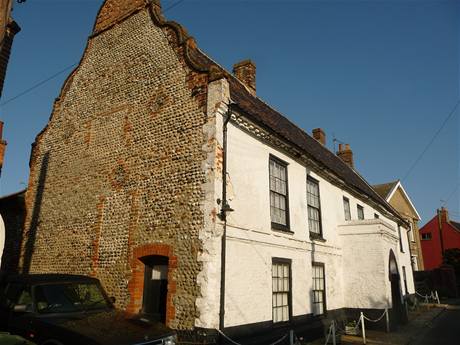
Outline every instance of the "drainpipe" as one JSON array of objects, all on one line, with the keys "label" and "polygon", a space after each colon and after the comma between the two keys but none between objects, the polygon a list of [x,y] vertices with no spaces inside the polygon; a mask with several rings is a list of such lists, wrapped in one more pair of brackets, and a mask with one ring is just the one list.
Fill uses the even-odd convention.
[{"label": "drainpipe", "polygon": [[233,211],[230,207],[227,201],[227,158],[228,154],[227,147],[227,125],[231,118],[232,110],[232,103],[229,103],[226,116],[223,125],[223,148],[222,157],[223,161],[222,166],[222,199],[220,200],[221,208],[219,216],[223,223],[223,233],[221,239],[221,273],[220,296],[219,330],[224,331],[225,305],[225,280],[226,258],[226,243],[227,213]]},{"label": "drainpipe", "polygon": [[442,232],[442,214],[440,210],[438,209],[437,211],[438,215],[439,233],[440,237],[441,253],[441,261],[442,259],[441,265],[443,262],[444,250],[444,246]]}]

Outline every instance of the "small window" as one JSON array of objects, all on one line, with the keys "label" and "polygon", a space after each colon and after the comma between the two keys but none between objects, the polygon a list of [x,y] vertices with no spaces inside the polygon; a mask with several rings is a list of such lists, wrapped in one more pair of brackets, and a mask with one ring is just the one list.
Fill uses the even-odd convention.
[{"label": "small window", "polygon": [[326,307],[325,281],[324,263],[319,263],[313,262],[312,265],[313,289],[312,287],[313,315],[321,315],[325,313]]},{"label": "small window", "polygon": [[407,282],[406,267],[404,266],[402,266],[403,277],[405,289],[405,294],[408,294]]},{"label": "small window", "polygon": [[411,242],[415,242],[414,231],[413,225],[411,221],[409,224],[410,225],[410,229],[409,234],[410,240]]},{"label": "small window", "polygon": [[432,238],[432,234],[430,233],[422,233],[421,235],[421,239],[424,240],[431,240]]},{"label": "small window", "polygon": [[375,219],[379,219],[379,215],[376,213],[374,213],[374,217]]},{"label": "small window", "polygon": [[364,220],[364,210],[363,206],[359,205],[357,205],[357,215],[359,220]]},{"label": "small window", "polygon": [[412,257],[411,255],[411,262],[413,271],[418,271],[418,267],[417,256],[413,255]]},{"label": "small window", "polygon": [[272,315],[274,323],[286,321],[289,321],[291,312],[291,298],[290,287],[291,283],[290,278],[291,272],[291,265],[290,260],[282,259],[273,259],[272,264]]},{"label": "small window", "polygon": [[287,168],[287,164],[271,156],[269,162],[270,190],[270,211],[272,227],[276,229],[285,230],[289,230],[288,207],[288,191]]},{"label": "small window", "polygon": [[401,227],[402,226],[398,225],[398,234],[399,238],[400,250],[402,252],[404,252],[402,237]]},{"label": "small window", "polygon": [[345,218],[346,221],[351,220],[351,216],[350,205],[349,199],[345,197],[343,197],[344,214]]},{"label": "small window", "polygon": [[319,189],[319,182],[309,176],[307,178],[307,194],[308,216],[308,220],[310,235],[314,237],[322,237],[321,220],[320,198]]}]

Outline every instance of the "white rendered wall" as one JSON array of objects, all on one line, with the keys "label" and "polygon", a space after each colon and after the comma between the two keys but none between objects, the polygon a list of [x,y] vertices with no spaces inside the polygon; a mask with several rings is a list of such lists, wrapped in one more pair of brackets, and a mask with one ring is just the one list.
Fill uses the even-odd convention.
[{"label": "white rendered wall", "polygon": [[[369,249],[364,257],[357,257],[355,253],[360,244],[356,242],[344,242],[340,235],[339,226],[345,224],[343,206],[343,195],[349,199],[352,219],[356,221],[357,215],[356,204],[364,206],[365,219],[374,219],[374,213],[379,214],[381,220],[397,234],[396,223],[383,215],[369,205],[330,183],[287,155],[277,150],[237,127],[234,123],[230,122],[228,126],[228,176],[229,180],[228,197],[229,203],[235,211],[228,214],[227,237],[226,305],[225,327],[272,320],[272,301],[271,266],[273,257],[292,259],[292,312],[293,316],[311,313],[311,262],[315,261],[325,263],[327,304],[328,310],[346,307],[385,308],[391,299],[391,293],[387,270],[390,246],[394,248],[400,271],[402,265],[406,265],[409,292],[413,291],[413,286],[409,253],[399,253],[398,244],[391,246],[379,237],[360,235],[366,243],[379,243],[380,253],[373,261],[367,259],[375,254]],[[291,234],[271,229],[269,194],[269,154],[271,154],[288,163],[289,218]],[[325,242],[311,241],[309,237],[306,197],[306,181],[307,173],[319,181],[321,205],[322,229]],[[373,262],[369,268],[374,276],[365,277],[360,280],[362,299],[367,298],[366,304],[362,301],[354,302],[355,294],[346,288],[350,271],[365,264],[369,266]],[[373,299],[369,298],[369,291],[375,294]]]},{"label": "white rendered wall", "polygon": [[[397,232],[395,223],[367,204],[328,182],[295,160],[244,131],[231,121],[228,125],[228,180],[227,187],[228,201],[234,212],[228,214],[227,237],[225,315],[225,327],[272,320],[272,288],[271,273],[272,257],[292,259],[292,316],[311,314],[312,261],[325,263],[327,304],[329,310],[355,306],[347,286],[350,269],[359,268],[367,257],[356,258],[357,243],[346,243],[340,233],[340,226],[349,223],[344,220],[343,195],[350,200],[352,222],[357,220],[356,204],[363,205],[366,219],[374,219],[374,213],[378,213],[381,221]],[[203,231],[199,233],[203,244],[203,251],[198,258],[204,267],[197,280],[202,295],[196,302],[199,317],[195,320],[196,327],[217,328],[219,323],[220,269],[221,238],[223,230],[223,222],[217,217],[220,207],[216,202],[222,195],[222,126],[229,99],[228,84],[224,79],[208,84],[208,120],[202,130],[207,140],[203,150],[207,157],[203,164],[206,180],[203,186],[205,200],[202,206],[205,217]],[[269,195],[269,157],[270,153],[288,163],[289,213],[291,234],[271,229]],[[384,287],[375,292],[376,303],[368,303],[368,308],[380,308],[382,299],[392,299],[388,277],[388,260],[390,246],[395,251],[400,273],[402,265],[406,265],[409,292],[413,292],[413,284],[409,252],[401,253],[397,244],[393,244],[383,241],[381,247],[381,262],[375,260],[375,275],[382,277]],[[309,237],[306,197],[306,181],[307,173],[319,181],[323,238],[327,241],[311,241]],[[374,278],[362,284],[363,288],[375,286]],[[404,243],[407,247],[407,238]]]}]

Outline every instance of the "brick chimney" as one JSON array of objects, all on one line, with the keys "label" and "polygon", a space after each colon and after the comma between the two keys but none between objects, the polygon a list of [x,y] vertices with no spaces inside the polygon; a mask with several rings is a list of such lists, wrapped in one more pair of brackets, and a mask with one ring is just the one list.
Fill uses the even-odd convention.
[{"label": "brick chimney", "polygon": [[449,220],[448,214],[448,210],[446,208],[442,207],[441,208],[438,212],[440,213],[440,216],[442,223],[447,223]]},{"label": "brick chimney", "polygon": [[2,137],[3,127],[4,124],[1,120],[0,123],[0,174],[3,164],[5,151],[7,143]]},{"label": "brick chimney", "polygon": [[237,79],[241,81],[248,89],[254,96],[256,93],[256,68],[255,63],[248,59],[235,64],[234,63],[233,69],[233,73]]},{"label": "brick chimney", "polygon": [[322,128],[314,128],[312,132],[314,139],[315,139],[319,142],[324,146],[326,145],[326,137],[325,133]]},{"label": "brick chimney", "polygon": [[352,168],[354,168],[353,153],[351,149],[349,144],[339,144],[339,149],[337,153],[338,158],[339,157],[347,164]]}]

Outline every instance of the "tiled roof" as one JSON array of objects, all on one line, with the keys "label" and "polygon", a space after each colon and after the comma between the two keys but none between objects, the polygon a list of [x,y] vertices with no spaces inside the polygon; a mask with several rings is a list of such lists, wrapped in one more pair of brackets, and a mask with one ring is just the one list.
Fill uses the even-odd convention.
[{"label": "tiled roof", "polygon": [[386,200],[389,194],[393,189],[399,181],[398,180],[391,182],[382,184],[374,185],[372,186],[375,191],[383,198]]},{"label": "tiled roof", "polygon": [[460,231],[460,223],[453,221],[450,220],[450,224],[459,231]]},{"label": "tiled roof", "polygon": [[391,213],[402,220],[400,215],[387,203],[385,199],[374,190],[355,170],[345,163],[336,155],[320,143],[281,114],[272,108],[259,98],[250,93],[244,85],[234,76],[213,61],[197,48],[193,57],[195,61],[199,61],[201,65],[220,70],[223,76],[225,76],[229,82],[231,99],[235,102],[238,107],[256,123],[275,133],[291,144],[295,146],[316,161],[334,173],[344,181],[348,185],[353,187],[373,200],[383,206]]},{"label": "tiled roof", "polygon": [[156,10],[152,12],[154,21],[161,26],[168,26],[177,32],[178,42],[183,47],[184,57],[195,70],[207,72],[211,80],[226,77],[229,82],[231,99],[236,102],[239,109],[253,121],[279,136],[290,144],[299,149],[343,180],[347,185],[352,187],[384,207],[388,211],[401,220],[403,220],[399,214],[354,170],[333,153],[278,112],[257,97],[250,93],[239,80],[211,59],[197,47],[195,42],[177,22],[165,21],[162,15],[155,11],[159,8],[155,6]]}]

